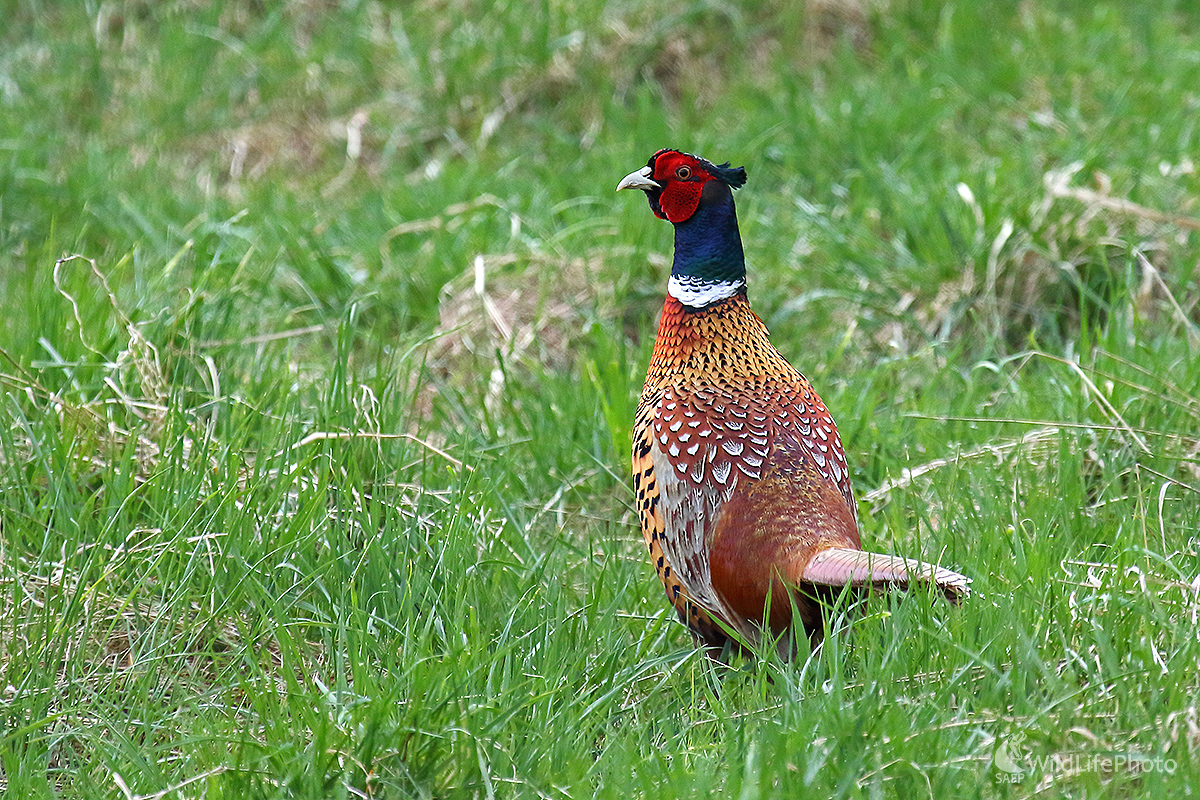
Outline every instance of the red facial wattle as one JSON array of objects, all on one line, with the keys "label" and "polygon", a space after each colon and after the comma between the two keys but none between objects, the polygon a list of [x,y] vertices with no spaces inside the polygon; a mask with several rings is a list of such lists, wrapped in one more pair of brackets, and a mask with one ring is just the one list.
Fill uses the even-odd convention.
[{"label": "red facial wattle", "polygon": [[661,216],[673,223],[684,222],[694,214],[699,204],[704,186],[712,177],[696,159],[682,153],[667,150],[657,154],[653,161],[653,179],[663,187],[656,201],[662,212]]}]

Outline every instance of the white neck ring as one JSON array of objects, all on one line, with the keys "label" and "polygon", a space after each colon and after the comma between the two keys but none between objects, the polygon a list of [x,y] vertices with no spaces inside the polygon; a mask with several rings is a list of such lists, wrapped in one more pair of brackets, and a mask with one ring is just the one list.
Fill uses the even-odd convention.
[{"label": "white neck ring", "polygon": [[727,281],[712,281],[689,275],[677,276],[672,274],[668,283],[668,294],[686,306],[694,308],[702,308],[735,295],[745,287],[745,280]]}]

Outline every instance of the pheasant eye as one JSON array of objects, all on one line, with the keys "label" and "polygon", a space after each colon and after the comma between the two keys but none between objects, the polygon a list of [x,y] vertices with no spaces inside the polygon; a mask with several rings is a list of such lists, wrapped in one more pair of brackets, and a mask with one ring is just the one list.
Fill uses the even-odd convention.
[{"label": "pheasant eye", "polygon": [[689,167],[685,166],[680,166],[675,173],[677,178],[683,180],[687,180],[691,175],[691,171]]}]

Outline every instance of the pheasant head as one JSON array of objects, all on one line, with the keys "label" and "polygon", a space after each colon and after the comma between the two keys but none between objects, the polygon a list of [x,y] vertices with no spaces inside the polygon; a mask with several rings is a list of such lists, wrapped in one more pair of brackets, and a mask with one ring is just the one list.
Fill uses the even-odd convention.
[{"label": "pheasant head", "polygon": [[663,149],[653,155],[646,166],[628,175],[618,184],[617,189],[638,188],[646,193],[651,209],[657,217],[670,221],[675,227],[675,255],[667,292],[686,307],[697,309],[746,291],[746,269],[732,191],[746,183],[745,168],[732,168],[729,163],[718,165],[700,157],[675,150]]}]

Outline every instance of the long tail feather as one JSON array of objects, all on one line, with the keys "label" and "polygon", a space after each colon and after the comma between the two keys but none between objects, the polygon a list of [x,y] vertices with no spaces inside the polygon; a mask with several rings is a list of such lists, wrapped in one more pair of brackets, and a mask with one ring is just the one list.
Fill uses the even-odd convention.
[{"label": "long tail feather", "polygon": [[905,558],[845,548],[830,548],[819,553],[810,560],[800,579],[808,583],[835,586],[897,585],[906,586],[911,582],[933,582],[953,604],[970,595],[970,579],[956,572],[931,564]]}]

